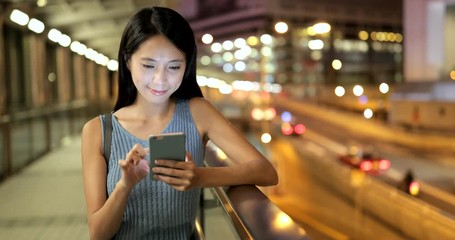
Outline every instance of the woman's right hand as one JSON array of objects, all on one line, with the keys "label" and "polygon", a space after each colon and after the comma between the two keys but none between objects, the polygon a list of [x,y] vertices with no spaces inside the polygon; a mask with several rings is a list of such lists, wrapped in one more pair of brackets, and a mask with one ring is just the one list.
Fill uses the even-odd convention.
[{"label": "woman's right hand", "polygon": [[150,173],[150,169],[149,162],[144,158],[148,153],[148,148],[143,148],[140,144],[136,144],[130,151],[126,156],[125,159],[119,160],[118,163],[122,171],[122,177],[119,182],[124,186],[128,188],[132,188],[133,187]]}]

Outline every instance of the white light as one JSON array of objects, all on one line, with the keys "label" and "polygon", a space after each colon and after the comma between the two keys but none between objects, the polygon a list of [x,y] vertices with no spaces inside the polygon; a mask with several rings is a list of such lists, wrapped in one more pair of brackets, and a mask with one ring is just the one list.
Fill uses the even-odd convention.
[{"label": "white light", "polygon": [[366,119],[371,119],[373,116],[373,111],[371,109],[367,108],[368,109],[365,109],[363,114]]},{"label": "white light", "polygon": [[228,51],[229,51],[230,49],[231,51],[234,46],[233,42],[229,40],[225,41],[224,41],[222,45],[224,49]]},{"label": "white light", "polygon": [[246,65],[243,61],[239,61],[237,62],[236,62],[234,66],[237,72],[238,71],[244,71],[246,69]]},{"label": "white light", "polygon": [[227,84],[225,84],[219,87],[219,92],[222,94],[226,94],[224,95],[231,94],[233,90],[231,85]]},{"label": "white light", "polygon": [[234,56],[231,52],[225,52],[222,57],[225,62],[228,62],[233,60]]},{"label": "white light", "polygon": [[52,41],[57,43],[57,41],[58,43],[62,34],[59,30],[55,29],[51,29],[48,34],[48,38]]},{"label": "white light", "polygon": [[271,135],[268,133],[263,133],[261,136],[261,141],[264,143],[270,143],[272,139]]},{"label": "white light", "polygon": [[323,49],[324,45],[323,41],[319,39],[314,39],[316,40],[310,40],[308,43],[308,47],[312,50],[318,50]]},{"label": "white light", "polygon": [[253,83],[249,81],[236,80],[232,82],[232,85],[233,89],[237,90],[246,91],[253,91],[254,89]]},{"label": "white light", "polygon": [[68,35],[64,34],[63,33],[60,37],[59,41],[58,42],[61,46],[66,47],[68,47],[71,43],[71,39]]},{"label": "white light", "polygon": [[384,94],[388,92],[389,91],[389,87],[388,84],[384,83],[381,83],[379,87],[380,92]]},{"label": "white light", "polygon": [[217,88],[217,89],[219,88],[225,84],[226,84],[226,82],[222,80],[215,78],[208,78],[207,85],[208,87],[213,88]]},{"label": "white light", "polygon": [[25,13],[19,10],[16,9],[12,11],[10,15],[10,20],[22,26],[28,25],[27,24],[29,20],[29,16]]},{"label": "white light", "polygon": [[206,56],[202,56],[200,60],[201,64],[205,65],[209,65],[211,62],[211,58],[209,56],[205,55]]},{"label": "white light", "polygon": [[345,91],[344,87],[340,86],[337,86],[335,89],[335,95],[339,97],[340,97],[344,96],[345,92]]},{"label": "white light", "polygon": [[87,59],[94,60],[96,57],[98,53],[99,52],[97,52],[94,50],[90,48],[88,48],[85,54],[85,56]]},{"label": "white light", "polygon": [[332,61],[332,65],[333,69],[338,70],[340,70],[342,66],[342,62],[340,60],[336,59]]},{"label": "white light", "polygon": [[109,60],[106,56],[100,53],[99,52],[95,58],[95,62],[100,65],[106,66]]},{"label": "white light", "polygon": [[281,85],[277,83],[273,83],[271,87],[271,91],[272,93],[276,93],[277,94],[282,92],[282,87]]},{"label": "white light", "polygon": [[355,85],[353,88],[353,94],[356,96],[360,96],[362,95],[364,91],[363,87],[359,85]]},{"label": "white light", "polygon": [[281,33],[286,33],[288,30],[288,25],[284,22],[279,22],[275,24],[275,28],[276,32]]},{"label": "white light", "polygon": [[236,59],[243,60],[247,58],[252,52],[252,50],[250,46],[245,45],[245,46],[242,47],[234,52],[234,56]]},{"label": "white light", "polygon": [[267,47],[262,47],[261,50],[261,54],[266,57],[270,57],[272,54],[272,50],[271,48],[266,46]]},{"label": "white light", "polygon": [[28,26],[28,28],[32,31],[36,33],[41,33],[43,32],[45,28],[44,23],[34,18],[33,18],[29,21]]},{"label": "white light", "polygon": [[47,5],[47,0],[37,0],[37,6],[39,7],[43,7]]},{"label": "white light", "polygon": [[234,42],[234,46],[238,48],[243,48],[241,47],[247,46],[246,40],[242,38],[237,38]]},{"label": "white light", "polygon": [[262,44],[266,44],[267,45],[272,44],[273,40],[271,35],[267,34],[264,34],[260,36],[260,40]]},{"label": "white light", "polygon": [[223,71],[227,73],[228,73],[232,72],[234,67],[233,66],[233,65],[229,63],[225,63],[223,66]]},{"label": "white light", "polygon": [[203,35],[201,40],[203,40],[201,41],[205,44],[209,44],[212,43],[213,39],[213,36],[210,34],[207,33]]},{"label": "white light", "polygon": [[314,33],[315,32],[317,34],[322,34],[330,32],[331,28],[331,26],[327,23],[318,23],[313,26]]},{"label": "white light", "polygon": [[208,79],[207,77],[199,75],[197,75],[197,82],[199,86],[203,87],[207,85]]},{"label": "white light", "polygon": [[118,61],[114,60],[109,60],[107,64],[107,68],[112,71],[117,71],[118,69]]},{"label": "white light", "polygon": [[72,51],[80,55],[85,55],[86,51],[87,51],[87,47],[83,44],[77,41],[75,41],[71,43],[70,48]]},{"label": "white light", "polygon": [[221,44],[216,42],[217,43],[213,43],[211,46],[211,48],[212,52],[217,53],[221,52],[222,48],[222,45]]}]

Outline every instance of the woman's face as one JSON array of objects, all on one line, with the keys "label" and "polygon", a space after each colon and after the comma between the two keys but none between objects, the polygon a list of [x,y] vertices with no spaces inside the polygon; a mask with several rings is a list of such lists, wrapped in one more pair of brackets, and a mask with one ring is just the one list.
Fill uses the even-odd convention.
[{"label": "woman's face", "polygon": [[181,85],[186,66],[185,57],[183,53],[165,37],[161,35],[157,35],[150,38],[140,45],[136,52],[133,53],[128,63],[128,67],[132,75],[132,78],[138,92],[138,97],[142,97],[147,101],[153,103],[159,103],[167,101],[169,98],[179,87]]}]

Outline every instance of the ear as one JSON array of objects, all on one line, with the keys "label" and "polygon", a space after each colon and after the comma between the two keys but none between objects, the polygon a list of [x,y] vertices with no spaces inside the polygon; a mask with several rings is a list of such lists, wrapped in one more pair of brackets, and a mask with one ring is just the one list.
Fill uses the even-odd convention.
[{"label": "ear", "polygon": [[131,58],[129,58],[127,54],[124,54],[124,60],[129,71],[130,70],[131,72],[130,68],[130,64]]}]

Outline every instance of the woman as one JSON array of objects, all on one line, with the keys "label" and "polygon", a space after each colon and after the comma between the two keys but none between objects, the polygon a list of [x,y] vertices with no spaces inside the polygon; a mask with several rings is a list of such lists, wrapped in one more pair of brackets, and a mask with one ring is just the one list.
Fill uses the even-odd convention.
[{"label": "woman", "polygon": [[[196,81],[196,46],[193,32],[186,20],[174,10],[160,7],[145,8],[134,15],[125,28],[119,48],[119,74],[118,99],[112,115],[112,140],[110,157],[107,165],[102,152],[104,140],[102,135],[103,127],[101,116],[88,121],[82,130],[82,157],[84,184],[89,226],[91,239],[189,239],[193,231],[201,188],[207,187],[251,184],[265,186],[277,184],[278,179],[274,167],[204,98]],[[155,162],[158,166],[151,168],[148,159],[148,135],[169,132],[184,132],[186,136],[186,158],[184,162],[161,160]],[[237,163],[232,166],[212,168],[203,166],[205,146],[208,140],[212,141]]]}]

